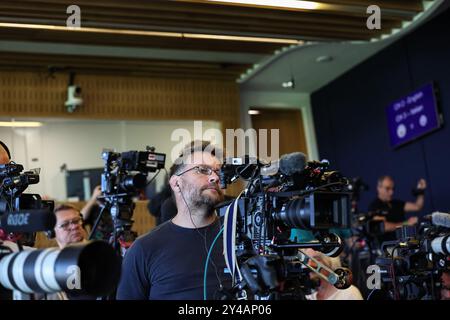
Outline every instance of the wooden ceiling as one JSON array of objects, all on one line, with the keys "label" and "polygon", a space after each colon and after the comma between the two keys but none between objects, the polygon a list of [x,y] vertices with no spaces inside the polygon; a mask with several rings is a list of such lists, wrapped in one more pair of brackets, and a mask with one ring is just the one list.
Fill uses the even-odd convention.
[{"label": "wooden ceiling", "polygon": [[[76,3],[81,9],[81,27],[121,30],[166,31],[175,33],[241,36],[307,41],[331,41],[366,40],[390,33],[393,28],[400,28],[403,21],[409,21],[423,9],[421,0],[384,0],[380,1],[364,0],[324,0],[319,2],[326,7],[318,10],[293,10],[222,4],[199,0],[159,1],[155,0],[0,0],[0,23],[11,23],[65,26],[68,15],[65,8]],[[267,42],[252,42],[232,40],[108,33],[9,27],[1,26],[0,31],[0,68],[15,69],[46,69],[50,66],[59,70],[70,70],[92,73],[115,73],[148,76],[207,78],[234,80],[250,66],[271,55],[278,49],[290,44]],[[37,52],[22,49],[24,43],[30,43],[31,49],[36,42],[43,44],[68,44],[85,46],[83,53],[67,51],[54,53],[51,48]],[[367,7],[376,3],[381,9],[381,30],[366,29]],[[126,53],[141,49],[167,50],[162,53],[137,58]],[[124,53],[121,57],[111,57],[110,53],[116,50]],[[168,57],[163,53],[168,51],[177,53]],[[15,46],[19,41],[21,46]]]}]

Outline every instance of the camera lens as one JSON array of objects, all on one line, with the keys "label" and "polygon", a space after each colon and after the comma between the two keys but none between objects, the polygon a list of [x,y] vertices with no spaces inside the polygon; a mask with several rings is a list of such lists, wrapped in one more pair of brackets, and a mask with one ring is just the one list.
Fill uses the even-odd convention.
[{"label": "camera lens", "polygon": [[134,175],[128,175],[123,178],[120,184],[121,188],[127,191],[133,191],[141,189],[144,189],[146,185],[146,177],[144,174],[138,173]]},{"label": "camera lens", "polygon": [[[49,293],[63,291],[72,291],[87,294],[98,295],[109,294],[114,288],[120,277],[120,258],[108,243],[101,241],[93,241],[86,244],[81,243],[68,246],[61,250],[54,248],[50,248],[42,250],[26,250],[7,255],[0,260],[0,283],[5,287],[11,290],[18,290],[26,293],[41,292]],[[78,282],[80,286],[71,286]]]},{"label": "camera lens", "polygon": [[287,226],[293,228],[297,228],[309,230],[314,229],[341,228],[347,228],[350,223],[350,204],[348,194],[342,193],[315,192],[307,196],[291,200],[285,203],[280,211],[275,216],[276,220],[281,220]]}]

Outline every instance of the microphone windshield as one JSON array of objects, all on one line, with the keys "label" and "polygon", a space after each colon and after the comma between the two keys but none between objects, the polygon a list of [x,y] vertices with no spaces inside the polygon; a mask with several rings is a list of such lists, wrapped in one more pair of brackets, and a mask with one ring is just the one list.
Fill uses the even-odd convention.
[{"label": "microphone windshield", "polygon": [[280,171],[284,174],[290,176],[296,173],[300,173],[305,167],[306,163],[306,155],[300,152],[292,152],[294,153],[286,154],[281,156],[279,162]]}]

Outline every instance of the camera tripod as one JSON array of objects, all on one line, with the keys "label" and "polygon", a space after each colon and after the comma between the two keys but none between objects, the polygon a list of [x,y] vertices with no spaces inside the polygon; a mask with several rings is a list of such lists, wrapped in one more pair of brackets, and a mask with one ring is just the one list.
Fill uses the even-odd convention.
[{"label": "camera tripod", "polygon": [[107,195],[100,197],[105,200],[101,209],[100,213],[95,222],[89,236],[89,240],[92,239],[97,229],[103,215],[106,210],[111,216],[113,224],[113,230],[108,242],[110,243],[119,255],[123,257],[126,251],[131,244],[137,237],[137,233],[131,230],[133,223],[132,217],[135,206],[131,198],[128,194],[117,194],[113,195]]}]

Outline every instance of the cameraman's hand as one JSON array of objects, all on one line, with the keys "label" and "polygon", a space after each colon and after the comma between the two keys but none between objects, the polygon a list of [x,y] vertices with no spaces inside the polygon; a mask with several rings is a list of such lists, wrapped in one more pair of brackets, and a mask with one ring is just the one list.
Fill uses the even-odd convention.
[{"label": "cameraman's hand", "polygon": [[102,192],[101,190],[101,186],[96,186],[93,191],[91,199],[93,201],[97,201],[97,197],[101,196]]},{"label": "cameraman's hand", "polygon": [[418,181],[417,188],[417,189],[421,190],[425,190],[427,186],[426,185],[426,181],[425,179],[421,179]]},{"label": "cameraman's hand", "polygon": [[417,217],[413,216],[415,217],[410,217],[407,221],[408,226],[412,226],[418,223],[418,217]]}]

